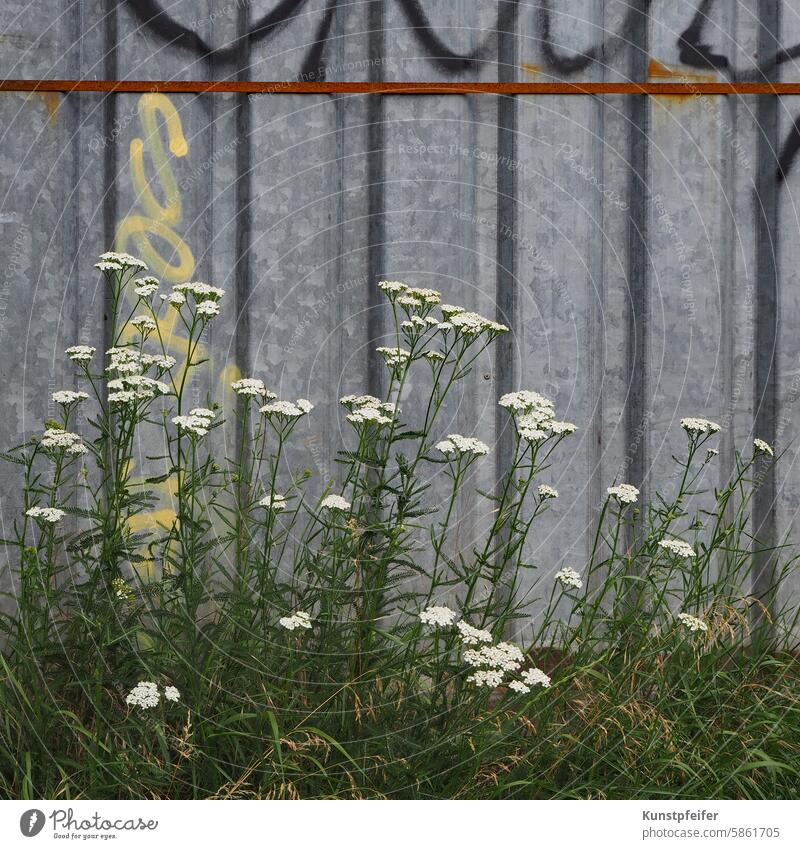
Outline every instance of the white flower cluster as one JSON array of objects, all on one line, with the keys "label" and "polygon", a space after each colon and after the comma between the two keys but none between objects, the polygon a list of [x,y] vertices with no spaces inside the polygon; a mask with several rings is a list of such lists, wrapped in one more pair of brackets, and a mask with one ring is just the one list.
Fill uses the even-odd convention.
[{"label": "white flower cluster", "polygon": [[636,503],[640,494],[638,489],[634,485],[624,483],[613,486],[607,488],[608,495],[616,499],[623,504],[629,504]]},{"label": "white flower cluster", "polygon": [[539,685],[545,688],[549,688],[551,685],[551,678],[545,674],[542,670],[534,667],[524,671],[521,676],[524,683],[530,686]]},{"label": "white flower cluster", "polygon": [[541,670],[535,667],[524,671],[521,675],[521,680],[516,680],[509,682],[509,688],[519,693],[531,693],[531,686],[540,685],[544,688],[549,688],[551,685],[551,679]]},{"label": "white flower cluster", "polygon": [[368,395],[357,396],[349,395],[340,398],[340,403],[351,411],[346,417],[352,424],[376,424],[380,426],[390,424],[393,420],[393,415],[396,411],[396,405],[391,402],[383,402],[374,396]]},{"label": "white flower cluster", "polygon": [[487,667],[504,671],[515,671],[520,668],[524,660],[524,655],[519,647],[507,642],[500,642],[495,645],[487,645],[477,649],[469,649],[463,652],[463,660],[472,667]]},{"label": "white flower cluster", "polygon": [[399,347],[389,347],[381,346],[376,349],[379,354],[383,357],[386,364],[390,369],[399,369],[405,365],[409,360],[411,356],[411,352]]},{"label": "white flower cluster", "polygon": [[[468,683],[472,683],[479,687],[496,688],[502,684],[506,673],[519,671],[525,659],[523,652],[516,646],[507,642],[501,642],[494,645],[488,645],[476,650],[472,649],[466,650],[463,655],[464,662],[477,669],[466,678]],[[529,693],[533,685],[539,684],[547,688],[551,683],[550,678],[537,668],[531,668],[520,673],[520,678],[508,681],[508,687],[518,693]]]},{"label": "white flower cluster", "polygon": [[172,390],[166,383],[140,374],[134,374],[113,379],[107,382],[107,387],[109,391],[108,400],[112,403],[130,403],[137,400],[153,399],[158,394],[164,395],[169,394]]},{"label": "white flower cluster", "polygon": [[87,392],[67,390],[62,390],[52,393],[52,400],[56,403],[66,405],[87,399],[89,398]]},{"label": "white flower cluster", "polygon": [[26,515],[33,518],[37,518],[49,523],[54,524],[60,521],[66,512],[56,507],[48,507],[34,506],[26,511]]},{"label": "white flower cluster", "polygon": [[299,418],[308,413],[313,409],[313,404],[306,399],[299,399],[294,403],[288,401],[272,400],[260,408],[260,412],[268,417],[276,416],[289,419],[294,418]]},{"label": "white flower cluster", "polygon": [[466,454],[472,454],[476,456],[482,456],[489,453],[489,446],[485,443],[473,437],[467,437],[457,434],[449,434],[447,439],[436,444],[435,448],[446,456],[453,454],[463,455]]},{"label": "white flower cluster", "polygon": [[508,332],[509,328],[504,325],[484,317],[474,312],[460,311],[449,317],[449,322],[456,331],[466,337],[474,337],[484,333],[491,335],[496,335]]},{"label": "white flower cluster", "polygon": [[155,294],[159,287],[159,281],[154,277],[148,276],[143,278],[139,278],[133,281],[135,294],[142,298],[148,298]]},{"label": "white flower cluster", "polygon": [[556,573],[555,580],[559,581],[564,587],[579,589],[582,587],[582,580],[580,574],[575,570],[570,567],[564,567]]},{"label": "white flower cluster", "polygon": [[[129,706],[147,709],[158,707],[161,696],[158,686],[155,682],[147,681],[141,681],[126,695],[126,702]],[[180,694],[177,688],[168,684],[164,689],[164,699],[173,702],[177,702],[180,698]]]},{"label": "white flower cluster", "polygon": [[83,443],[79,434],[74,433],[56,428],[49,428],[45,430],[40,442],[43,447],[51,449],[64,449],[68,454],[75,455],[79,455],[87,453],[88,449]]},{"label": "white flower cluster", "polygon": [[259,397],[271,400],[277,397],[275,394],[267,390],[262,380],[255,378],[242,378],[232,383],[231,387],[234,392],[243,396]]},{"label": "white flower cluster", "polygon": [[147,270],[147,265],[141,260],[129,254],[110,251],[100,255],[100,261],[94,266],[102,271],[121,271],[125,269],[132,268],[143,270]]},{"label": "white flower cluster", "polygon": [[303,611],[296,611],[293,615],[280,618],[279,623],[283,628],[292,631],[298,628],[310,629],[312,627],[310,614]]},{"label": "white flower cluster", "polygon": [[176,687],[171,685],[167,685],[164,689],[164,696],[165,700],[173,702],[179,701],[180,697],[180,693]]},{"label": "white flower cluster", "polygon": [[693,417],[687,417],[682,419],[680,423],[682,428],[689,434],[716,433],[721,430],[721,426],[714,422],[703,418]]},{"label": "white flower cluster", "polygon": [[556,488],[546,484],[540,484],[537,489],[537,493],[541,500],[557,498],[560,496]]},{"label": "white flower cluster", "polygon": [[91,360],[96,350],[95,347],[84,345],[76,345],[68,348],[65,351],[70,360],[77,362],[87,362]]},{"label": "white flower cluster", "polygon": [[501,670],[491,669],[479,669],[467,676],[466,681],[477,686],[483,686],[491,688],[496,688],[502,683],[504,675]]},{"label": "white flower cluster", "polygon": [[[474,670],[467,676],[466,681],[478,687],[496,688],[502,684],[506,673],[517,672],[522,668],[525,658],[521,648],[511,643],[502,641],[494,644],[492,635],[488,630],[478,629],[463,620],[456,622],[458,614],[447,606],[429,606],[418,614],[420,620],[423,624],[433,627],[449,627],[455,624],[462,642],[466,646],[474,646],[478,648],[468,648],[463,651],[462,660]],[[537,682],[550,687],[550,679],[539,670],[533,669],[521,673],[521,679],[509,682],[510,689],[520,693],[530,693],[530,685]]]},{"label": "white flower cluster", "polygon": [[109,364],[106,368],[106,372],[115,372],[120,375],[128,375],[139,374],[144,370],[145,366],[142,360],[142,355],[135,349],[124,347],[114,347],[105,352],[110,358]]},{"label": "white flower cluster", "polygon": [[476,628],[465,621],[461,620],[456,625],[462,641],[467,645],[478,645],[482,643],[492,643],[493,637],[489,631]]},{"label": "white flower cluster", "polygon": [[216,414],[212,411],[206,408],[196,408],[190,411],[188,415],[181,415],[173,418],[172,422],[181,429],[199,436],[206,435],[211,426]]},{"label": "white flower cluster", "polygon": [[259,506],[278,512],[286,509],[287,505],[286,499],[284,495],[276,493],[273,493],[264,497],[258,502]]},{"label": "white flower cluster", "polygon": [[148,368],[152,366],[156,367],[159,373],[164,373],[176,365],[176,359],[169,355],[163,355],[141,354],[139,358],[143,368]]},{"label": "white flower cluster", "polygon": [[378,286],[389,298],[391,300],[405,292],[408,287],[406,284],[398,281],[379,281]]},{"label": "white flower cluster", "polygon": [[465,312],[465,308],[457,305],[447,304],[442,304],[440,308],[446,320],[457,314]]},{"label": "white flower cluster", "polygon": [[194,282],[181,283],[173,285],[173,290],[184,294],[189,293],[193,295],[196,301],[210,300],[215,301],[221,299],[225,294],[225,290],[202,282],[198,281]]},{"label": "white flower cluster", "polygon": [[112,587],[115,597],[120,600],[126,602],[132,601],[134,597],[133,591],[124,579],[117,577],[112,580]]},{"label": "white flower cluster", "polygon": [[155,321],[149,316],[144,315],[140,315],[130,319],[130,324],[138,329],[141,333],[145,334],[154,331],[157,326]]},{"label": "white flower cluster", "polygon": [[196,308],[196,314],[206,317],[211,317],[219,315],[220,311],[220,307],[215,301],[209,300],[204,300],[199,303]]},{"label": "white flower cluster", "polygon": [[542,421],[554,418],[554,405],[551,400],[534,391],[524,390],[504,394],[498,401],[498,405],[515,413],[525,413],[538,415]]},{"label": "white flower cluster", "polygon": [[669,537],[659,541],[658,545],[662,548],[678,556],[685,558],[694,557],[696,553],[691,545],[681,540]]},{"label": "white flower cluster", "polygon": [[552,401],[539,393],[527,390],[518,391],[504,394],[497,402],[500,406],[510,411],[512,415],[516,416],[516,423],[520,438],[530,442],[537,442],[548,438],[551,434],[558,436],[573,434],[578,428],[574,423],[555,420],[554,405]]},{"label": "white flower cluster", "polygon": [[171,292],[160,296],[162,301],[166,301],[178,310],[187,302],[187,294],[192,296],[196,305],[195,313],[205,319],[218,315],[220,311],[218,301],[226,294],[223,289],[201,282],[188,282],[174,285]]},{"label": "white flower cluster", "polygon": [[341,496],[336,494],[330,494],[324,498],[319,506],[323,509],[346,511],[350,510],[351,504]]},{"label": "white flower cluster", "polygon": [[753,442],[754,448],[757,453],[762,453],[766,454],[771,457],[774,457],[774,452],[771,446],[765,441],[761,439],[757,438]]},{"label": "white flower cluster", "polygon": [[708,631],[708,626],[704,621],[688,613],[682,613],[677,616],[678,620],[693,632],[700,631]]},{"label": "white flower cluster", "polygon": [[447,627],[452,625],[456,621],[458,614],[446,606],[429,606],[419,613],[419,618],[422,623],[434,627]]}]

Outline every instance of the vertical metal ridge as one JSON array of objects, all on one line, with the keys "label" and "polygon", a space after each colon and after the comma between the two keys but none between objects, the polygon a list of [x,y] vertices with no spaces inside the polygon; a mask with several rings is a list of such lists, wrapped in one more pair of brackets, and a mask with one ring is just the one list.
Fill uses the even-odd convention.
[{"label": "vertical metal ridge", "polygon": [[[625,408],[625,425],[626,445],[631,447],[629,471],[630,482],[640,488],[644,495],[643,501],[647,502],[647,438],[642,438],[649,415],[648,382],[648,275],[647,227],[648,219],[648,192],[649,102],[646,96],[629,96],[626,101],[626,115],[628,122],[628,137],[627,144],[629,213],[627,231],[627,271],[630,306],[627,319],[627,396]],[[629,79],[646,79],[648,70],[648,0],[634,0],[637,13],[632,18],[628,72]]]},{"label": "vertical metal ridge", "polygon": [[[382,95],[368,95],[367,116],[367,182],[368,186],[367,203],[368,225],[367,286],[368,319],[367,326],[367,371],[368,393],[382,398],[385,370],[375,350],[375,343],[385,335],[385,318],[383,300],[376,285],[378,278],[384,273],[385,257],[385,222],[384,217],[385,145],[384,102]],[[368,30],[369,82],[383,82],[384,33],[384,10],[382,0],[373,0],[368,9]]]},{"label": "vertical metal ridge", "polygon": [[[237,365],[243,374],[249,375],[251,363],[250,328],[248,301],[251,291],[251,245],[252,235],[250,222],[252,194],[251,188],[252,174],[251,103],[249,95],[237,95],[235,114],[235,124],[237,139],[235,162],[236,173],[234,199],[235,227],[235,282],[236,316],[234,345]],[[240,45],[237,55],[236,77],[238,81],[248,81],[250,74],[251,44],[247,34],[249,30],[249,3],[243,3],[238,6],[237,23],[237,39]]]},{"label": "vertical metal ridge", "polygon": [[[779,147],[777,98],[764,96],[757,100],[757,169],[755,195],[756,268],[754,435],[775,444],[777,403],[777,347],[778,317],[777,280],[778,218],[778,188],[776,178],[776,160]],[[752,590],[755,597],[770,608],[774,597],[775,562],[772,552],[759,550],[774,547],[776,543],[776,483],[772,464],[761,457],[758,462],[756,474],[761,484],[754,497],[753,520],[756,540],[753,563]],[[780,5],[767,0],[760,0],[758,5],[759,21],[758,54],[762,66],[764,57],[775,55],[779,47]],[[761,607],[753,606],[754,625],[762,631],[768,623]],[[778,74],[776,63],[769,63],[763,73],[771,79]]]},{"label": "vertical metal ridge", "polygon": [[[496,395],[500,395],[521,388],[516,385],[519,378],[516,353],[519,313],[517,274],[518,263],[517,250],[517,169],[507,167],[506,163],[517,161],[518,102],[516,96],[499,95],[497,99],[497,130],[496,203],[497,225],[496,248],[496,319],[507,326],[511,329],[496,340],[494,353]],[[519,11],[517,0],[507,0],[512,6],[507,27],[497,33],[497,70],[499,82],[515,81],[519,60],[519,51],[517,34]],[[514,449],[514,436],[506,412],[495,403],[495,490],[499,494],[503,476],[511,467]],[[499,575],[508,570],[508,564],[500,563],[495,565]],[[509,591],[502,586],[497,594],[503,598]],[[503,18],[498,9],[498,22]]]},{"label": "vertical metal ridge", "polygon": [[[118,207],[116,186],[118,165],[116,144],[106,144],[103,148],[103,185],[107,187],[102,199],[102,213],[105,242],[104,249],[115,249]],[[117,51],[118,37],[117,4],[114,0],[107,0],[104,21],[104,38],[105,50],[103,60],[104,72],[108,78],[116,78],[118,73]],[[103,334],[106,350],[111,347],[111,294],[107,285],[102,288],[104,301],[103,314]],[[107,131],[114,125],[117,97],[113,94],[107,94],[103,101],[103,121]]]},{"label": "vertical metal ridge", "polygon": [[[499,95],[497,99],[497,145],[496,188],[497,204],[496,283],[496,319],[512,330],[498,339],[495,345],[496,392],[498,396],[517,389],[518,372],[516,350],[519,315],[517,276],[516,234],[517,224],[517,170],[503,164],[517,160],[518,105],[516,96]],[[508,27],[497,33],[497,70],[499,82],[515,82],[519,62],[517,31],[519,11],[518,0],[506,0],[512,6]],[[506,415],[496,405],[495,410],[495,431],[497,447],[495,454],[495,485],[499,486],[503,474],[510,466],[513,450],[513,435]]]}]

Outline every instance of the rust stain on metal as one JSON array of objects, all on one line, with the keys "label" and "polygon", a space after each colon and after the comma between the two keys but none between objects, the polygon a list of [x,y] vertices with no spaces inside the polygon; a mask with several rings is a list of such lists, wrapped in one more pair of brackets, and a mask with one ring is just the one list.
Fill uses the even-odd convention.
[{"label": "rust stain on metal", "polygon": [[713,74],[704,74],[687,71],[681,68],[675,68],[667,65],[652,57],[648,66],[648,78],[653,79],[671,79],[679,82],[694,83],[713,83],[718,81],[718,77]]},{"label": "rust stain on metal", "polygon": [[85,80],[65,79],[25,80],[0,80],[0,91],[53,92],[146,93],[194,93],[198,94],[227,93],[274,95],[285,94],[367,94],[412,95],[479,94],[502,95],[587,95],[622,94],[659,96],[672,95],[800,95],[800,83],[740,82],[525,82],[503,83],[470,82],[355,82],[303,81],[213,81],[147,80]]}]

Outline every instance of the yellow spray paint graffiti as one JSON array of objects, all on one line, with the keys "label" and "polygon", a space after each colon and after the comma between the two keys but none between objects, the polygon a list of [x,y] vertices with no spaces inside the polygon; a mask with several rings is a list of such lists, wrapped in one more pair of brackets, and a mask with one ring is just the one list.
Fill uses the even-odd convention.
[{"label": "yellow spray paint graffiti", "polygon": [[[192,250],[177,230],[183,219],[183,203],[170,156],[181,159],[189,155],[189,146],[183,131],[180,115],[168,96],[160,93],[149,92],[141,96],[138,102],[138,113],[142,136],[133,138],[130,143],[130,174],[136,202],[130,212],[118,223],[115,241],[116,250],[134,253],[145,261],[153,275],[170,284],[189,282],[195,273],[196,263]],[[171,354],[177,358],[179,369],[186,368],[187,340],[180,334],[175,312],[171,310],[159,322],[159,330]],[[131,523],[132,530],[138,530],[158,522],[169,526],[175,515],[171,506],[166,506],[136,517]],[[236,366],[226,365],[219,376],[225,389],[240,376]],[[157,487],[167,505],[171,504],[175,482],[167,481]],[[204,360],[210,356],[207,350],[198,347],[197,357]],[[153,176],[148,176],[148,160]],[[168,251],[164,252],[158,248],[165,245]]]}]

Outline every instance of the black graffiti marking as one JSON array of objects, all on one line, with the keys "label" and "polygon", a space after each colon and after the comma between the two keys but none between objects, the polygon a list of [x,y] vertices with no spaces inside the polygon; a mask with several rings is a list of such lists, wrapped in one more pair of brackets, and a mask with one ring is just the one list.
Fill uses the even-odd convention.
[{"label": "black graffiti marking", "polygon": [[[768,80],[780,65],[800,56],[800,44],[787,48],[782,48],[763,61],[759,61],[755,69],[743,72],[732,68],[730,61],[726,56],[714,53],[708,45],[702,43],[703,29],[716,0],[702,0],[698,7],[688,28],[680,35],[678,40],[680,61],[694,68],[722,70],[732,81],[755,81]],[[785,182],[800,152],[800,116],[798,116],[781,147],[774,176],[779,185]]]},{"label": "black graffiti marking", "polygon": [[782,145],[778,158],[775,177],[779,184],[783,183],[786,179],[800,153],[800,115],[795,120],[791,129]]},{"label": "black graffiti marking", "polygon": [[[241,40],[246,39],[252,44],[264,39],[295,18],[307,0],[281,0],[272,11],[266,14],[243,36],[225,47],[212,47],[197,33],[177,21],[154,0],[126,0],[139,21],[169,43],[189,50],[203,57],[213,58],[216,62],[225,62],[236,58],[241,50]],[[410,29],[427,53],[429,60],[446,72],[454,74],[476,69],[479,60],[496,44],[497,33],[509,27],[515,18],[518,0],[500,0],[496,26],[482,43],[468,54],[460,54],[450,49],[435,32],[419,0],[396,0],[408,23]],[[302,79],[324,79],[324,54],[338,0],[329,0],[316,33],[315,39],[302,63],[300,74]]]},{"label": "black graffiti marking", "polygon": [[542,0],[539,12],[539,20],[542,42],[542,55],[549,67],[565,76],[579,72],[595,62],[604,61],[616,54],[627,41],[625,34],[631,32],[634,28],[636,19],[641,15],[648,15],[653,0],[645,0],[641,9],[632,7],[629,8],[618,33],[580,53],[569,56],[557,52],[553,42],[552,29],[552,12],[550,0]]},{"label": "black graffiti marking", "polygon": [[[223,63],[234,59],[240,54],[242,47],[241,40],[247,40],[252,44],[263,40],[288,24],[290,20],[298,14],[308,0],[282,0],[270,11],[257,20],[245,35],[224,47],[216,48],[211,46],[197,33],[177,21],[154,0],[125,0],[141,23],[151,29],[160,37],[169,43],[189,50],[205,58],[210,58]],[[332,5],[336,5],[337,0],[332,0]]]},{"label": "black graffiti marking", "polygon": [[713,53],[710,46],[702,43],[702,37],[703,27],[711,10],[714,0],[703,0],[694,15],[690,24],[678,37],[679,59],[681,63],[697,68],[708,68],[720,70],[727,70],[730,65],[728,57],[720,54]]}]

